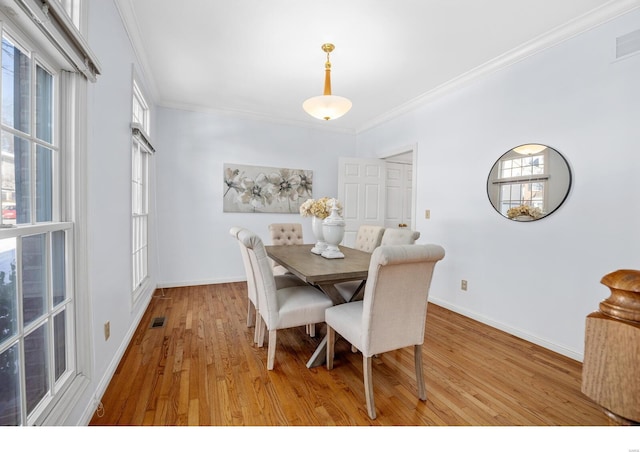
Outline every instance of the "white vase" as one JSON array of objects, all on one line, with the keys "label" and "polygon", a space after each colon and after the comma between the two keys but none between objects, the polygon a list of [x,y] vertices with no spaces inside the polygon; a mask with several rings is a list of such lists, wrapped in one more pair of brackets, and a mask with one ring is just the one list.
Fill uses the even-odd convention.
[{"label": "white vase", "polygon": [[316,239],[316,244],[311,250],[312,253],[320,255],[327,249],[327,244],[325,241],[323,233],[323,220],[313,215],[312,220],[312,230],[314,235]]},{"label": "white vase", "polygon": [[327,248],[322,254],[323,257],[331,259],[340,258],[344,258],[344,254],[340,250],[338,246],[343,241],[345,226],[345,221],[339,214],[335,199],[334,202],[331,213],[323,222],[323,233],[324,239],[327,244]]}]

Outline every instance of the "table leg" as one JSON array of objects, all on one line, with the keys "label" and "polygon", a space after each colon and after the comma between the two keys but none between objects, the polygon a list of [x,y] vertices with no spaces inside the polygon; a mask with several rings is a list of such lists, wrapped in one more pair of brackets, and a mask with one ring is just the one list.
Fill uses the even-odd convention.
[{"label": "table leg", "polygon": [[307,368],[322,366],[326,361],[327,336],[325,335],[311,357],[308,361],[306,365]]},{"label": "table leg", "polygon": [[[327,336],[325,335],[308,361],[306,365],[307,368],[322,366],[326,362],[326,358]],[[333,284],[321,284],[317,286],[332,300],[334,305],[345,303],[346,301],[338,291]]]}]

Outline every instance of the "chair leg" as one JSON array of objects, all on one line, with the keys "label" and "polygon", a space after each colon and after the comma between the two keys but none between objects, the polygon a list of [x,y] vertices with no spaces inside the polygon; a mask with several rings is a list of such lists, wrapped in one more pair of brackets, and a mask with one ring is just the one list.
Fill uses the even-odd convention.
[{"label": "chair leg", "polygon": [[372,369],[372,358],[363,355],[363,370],[365,393],[366,402],[368,414],[371,419],[376,419],[376,411],[375,407],[373,390]]},{"label": "chair leg", "polygon": [[256,317],[255,336],[254,338],[256,343],[259,348],[263,347],[264,343],[265,329],[265,324],[264,319],[260,316],[258,311]]},{"label": "chair leg", "polygon": [[334,349],[335,341],[335,330],[328,325],[327,326],[327,334],[326,357],[326,365],[328,370],[333,369]]},{"label": "chair leg", "polygon": [[314,324],[309,324],[308,326],[307,324],[308,334],[311,337],[315,337],[316,331],[316,325]]},{"label": "chair leg", "polygon": [[416,370],[416,376],[418,392],[418,396],[420,400],[426,401],[427,399],[426,388],[424,380],[423,372],[422,359],[422,345],[420,344],[414,346],[414,358]]},{"label": "chair leg", "polygon": [[[262,331],[262,320],[256,308],[255,313],[255,318],[254,339],[254,343],[257,344],[260,342],[260,334]],[[263,344],[258,345],[261,347],[262,345]]]},{"label": "chair leg", "polygon": [[275,359],[276,343],[277,329],[269,330],[269,339],[267,355],[267,370],[273,370],[274,366]]},{"label": "chair leg", "polygon": [[247,320],[247,327],[249,327],[253,326],[255,318],[254,311],[254,305],[250,299],[248,299]]}]

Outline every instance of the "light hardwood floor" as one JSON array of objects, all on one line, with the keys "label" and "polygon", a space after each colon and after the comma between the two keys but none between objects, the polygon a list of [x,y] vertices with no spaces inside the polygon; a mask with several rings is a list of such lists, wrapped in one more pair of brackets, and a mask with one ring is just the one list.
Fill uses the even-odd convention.
[{"label": "light hardwood floor", "polygon": [[[421,426],[514,426],[609,425],[606,416],[580,391],[581,363],[429,303],[423,357],[428,400],[423,402],[417,399],[412,348],[386,353],[374,359],[373,372],[377,419],[373,421],[367,416],[362,378],[362,357],[340,338],[336,344],[335,368],[330,372],[324,367],[307,369],[305,363],[324,334],[324,326],[320,327],[316,338],[307,337],[304,327],[278,332],[275,370],[266,371],[266,347],[258,348],[252,344],[253,329],[246,326],[246,286],[243,282],[158,290],[102,399],[102,408],[93,418],[90,425],[335,426],[372,425]],[[150,328],[153,318],[166,317],[164,327]]]}]

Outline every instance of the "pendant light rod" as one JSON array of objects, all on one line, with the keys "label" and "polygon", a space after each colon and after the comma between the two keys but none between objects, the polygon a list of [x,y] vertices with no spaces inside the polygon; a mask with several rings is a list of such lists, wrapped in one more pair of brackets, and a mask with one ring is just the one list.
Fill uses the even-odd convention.
[{"label": "pendant light rod", "polygon": [[325,65],[325,76],[324,91],[324,95],[331,95],[331,80],[330,75],[331,71],[330,54],[335,48],[334,44],[328,43],[322,44],[322,50],[326,52],[327,58]]}]

